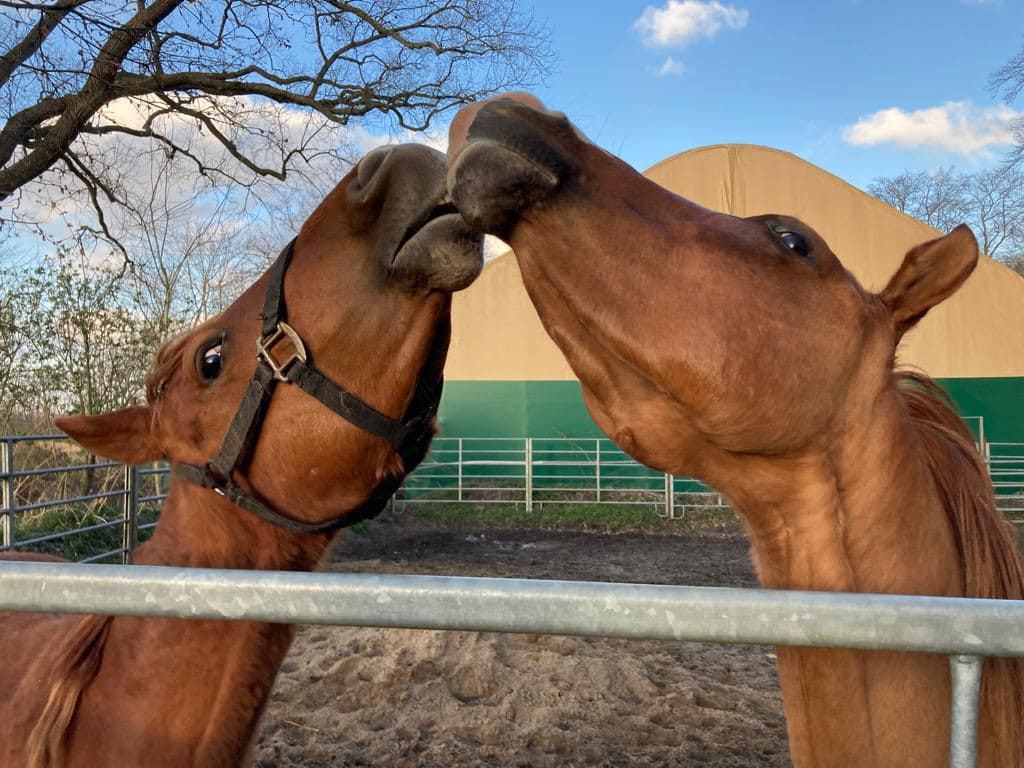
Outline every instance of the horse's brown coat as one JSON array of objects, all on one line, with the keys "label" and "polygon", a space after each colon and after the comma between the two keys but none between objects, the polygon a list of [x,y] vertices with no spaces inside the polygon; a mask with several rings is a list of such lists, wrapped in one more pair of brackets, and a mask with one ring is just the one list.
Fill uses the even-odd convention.
[{"label": "horse's brown coat", "polygon": [[[734,217],[706,210],[659,187],[585,139],[562,115],[548,111],[532,96],[520,94],[467,107],[453,122],[449,152],[449,191],[468,222],[510,242],[539,317],[581,381],[586,404],[600,427],[632,456],[663,471],[699,477],[724,492],[745,519],[760,580],[771,588],[1012,598],[1024,595],[1024,572],[1013,532],[995,510],[991,485],[966,429],[927,378],[893,370],[898,341],[930,308],[952,294],[972,272],[978,258],[976,241],[966,226],[913,249],[879,295],[864,290],[811,228],[787,216]],[[778,658],[793,760],[796,768],[938,768],[949,764],[950,673],[944,656],[780,647]],[[1024,765],[1024,665],[1018,661],[986,662],[978,765],[989,768]]]},{"label": "horse's brown coat", "polygon": [[[254,623],[32,614],[0,615],[2,715],[0,719],[0,764],[5,768],[98,768],[119,766],[233,768],[243,762],[247,746],[293,634],[290,626]],[[309,218],[299,234],[285,282],[289,321],[305,339],[313,361],[324,373],[380,411],[396,418],[405,413],[421,371],[431,377],[443,367],[449,332],[450,291],[463,287],[480,271],[480,239],[443,208],[444,157],[424,147],[405,146],[374,151],[342,181]],[[262,277],[222,314],[162,347],[147,382],[148,404],[101,416],[73,416],[58,421],[59,426],[96,453],[135,464],[161,458],[198,465],[215,455],[253,371],[267,276]],[[235,478],[292,517],[309,522],[327,521],[362,503],[383,476],[407,471],[388,443],[349,424],[306,393],[281,384],[274,395],[245,478]],[[332,535],[298,534],[272,527],[208,490],[174,481],[153,538],[135,551],[138,564],[259,569],[309,570],[318,566]],[[197,368],[197,354],[222,333],[224,367],[220,377],[205,381]]]}]

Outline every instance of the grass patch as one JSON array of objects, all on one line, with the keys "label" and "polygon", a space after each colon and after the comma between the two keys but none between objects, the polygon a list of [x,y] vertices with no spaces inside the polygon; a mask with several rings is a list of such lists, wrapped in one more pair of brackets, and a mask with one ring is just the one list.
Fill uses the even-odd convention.
[{"label": "grass patch", "polygon": [[481,528],[516,528],[608,532],[642,531],[651,532],[678,532],[686,530],[732,529],[738,522],[731,510],[718,507],[687,508],[685,518],[670,521],[657,514],[658,508],[654,506],[631,504],[597,504],[591,503],[538,505],[529,513],[521,505],[507,504],[436,503],[432,504],[410,504],[401,508],[401,515],[439,523]]},{"label": "grass patch", "polygon": [[[123,544],[123,533],[122,508],[112,506],[98,506],[90,510],[80,505],[68,505],[30,513],[24,513],[17,516],[14,534],[15,546],[18,551],[42,552],[59,556],[72,561],[77,561],[120,549]],[[139,512],[138,520],[140,525],[155,522],[159,513],[159,507],[146,505]],[[98,562],[121,563],[122,553],[118,552]],[[152,529],[138,531],[138,538],[140,543],[152,536]],[[26,545],[20,543],[36,538],[54,536],[54,538]]]},{"label": "grass patch", "polygon": [[[84,510],[80,507],[69,506],[50,509],[43,514],[23,515],[18,516],[15,528],[15,543],[52,535],[59,537],[17,548],[57,555],[70,560],[77,560],[115,550],[122,546],[123,528],[119,514],[103,508],[96,511]],[[109,561],[120,561],[120,554],[111,557]],[[94,528],[90,530],[72,532],[83,528]]]}]

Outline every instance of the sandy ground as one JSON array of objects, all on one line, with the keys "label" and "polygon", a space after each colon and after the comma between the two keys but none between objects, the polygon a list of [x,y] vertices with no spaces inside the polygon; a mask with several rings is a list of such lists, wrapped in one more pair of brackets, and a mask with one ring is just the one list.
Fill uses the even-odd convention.
[{"label": "sandy ground", "polygon": [[[320,627],[302,627],[280,673],[255,744],[253,764],[259,768],[378,766],[511,766],[697,766],[739,768],[790,766],[772,648],[521,635]],[[338,545],[329,568],[346,571],[548,578],[719,586],[755,586],[745,540],[738,532],[672,535],[572,533],[516,530],[453,530],[406,518],[373,525],[366,535],[348,534]]]}]

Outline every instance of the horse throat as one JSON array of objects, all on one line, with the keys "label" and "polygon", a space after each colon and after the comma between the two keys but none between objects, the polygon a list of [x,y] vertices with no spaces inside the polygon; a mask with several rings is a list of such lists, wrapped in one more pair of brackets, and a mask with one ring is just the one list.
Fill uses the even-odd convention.
[{"label": "horse throat", "polygon": [[278,528],[255,517],[213,492],[189,484],[174,482],[152,539],[139,547],[133,556],[134,564],[219,568],[240,568],[256,570],[289,570],[310,571],[317,567],[334,537],[333,533],[297,533]]},{"label": "horse throat", "polygon": [[[761,583],[767,588],[960,596],[963,589],[962,567],[954,533],[917,440],[915,428],[894,392],[892,400],[878,402],[871,419],[858,419],[827,445],[798,458],[759,457],[730,473],[736,479],[732,487],[721,486],[744,518],[752,543],[753,557]],[[940,766],[945,760],[948,740],[949,681],[945,658],[883,652],[869,653],[837,649],[779,648],[777,655],[793,761],[796,767]]]}]

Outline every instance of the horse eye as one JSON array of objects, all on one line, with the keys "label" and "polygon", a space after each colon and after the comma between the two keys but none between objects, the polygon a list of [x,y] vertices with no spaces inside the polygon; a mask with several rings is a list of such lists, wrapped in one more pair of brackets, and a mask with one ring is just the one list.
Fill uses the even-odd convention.
[{"label": "horse eye", "polygon": [[211,381],[217,378],[220,374],[222,370],[222,343],[220,341],[214,345],[207,348],[201,352],[198,363],[199,372],[202,378],[207,381]]},{"label": "horse eye", "polygon": [[809,251],[806,241],[798,234],[791,232],[780,232],[779,236],[783,244],[788,248],[800,255],[806,257]]}]

